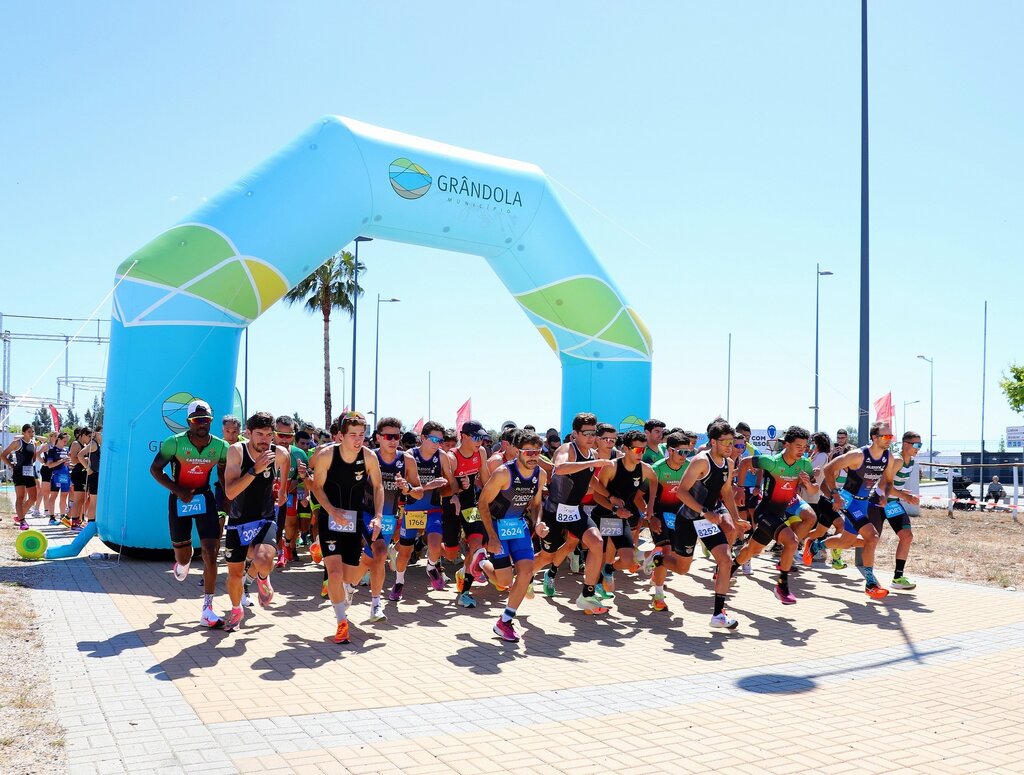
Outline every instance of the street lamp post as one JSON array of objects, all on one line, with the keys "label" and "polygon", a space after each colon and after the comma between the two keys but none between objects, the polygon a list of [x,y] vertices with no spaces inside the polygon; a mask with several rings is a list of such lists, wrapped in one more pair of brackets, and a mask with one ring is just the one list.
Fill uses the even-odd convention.
[{"label": "street lamp post", "polygon": [[354,287],[353,298],[353,331],[352,364],[351,396],[350,409],[356,412],[356,389],[357,329],[358,284],[359,248],[359,243],[372,241],[372,238],[361,236],[355,237],[354,272],[353,283]]},{"label": "street lamp post", "polygon": [[816,266],[815,340],[814,393],[814,420],[813,424],[815,433],[819,430],[818,424],[819,422],[819,320],[820,298],[820,277],[833,275],[832,271],[827,270],[821,271],[819,262]]},{"label": "street lamp post", "polygon": [[906,419],[906,407],[915,404],[920,403],[920,400],[915,400],[911,401],[903,401],[903,421],[902,432],[905,433],[908,429]]},{"label": "street lamp post", "polygon": [[376,319],[376,334],[375,357],[374,391],[373,410],[375,422],[377,421],[378,401],[378,385],[379,363],[379,321],[380,307],[381,303],[396,303],[401,301],[397,298],[382,298],[378,292],[377,296]]},{"label": "street lamp post", "polygon": [[919,354],[918,358],[928,363],[930,368],[930,408],[929,453],[929,461],[934,463],[933,431],[934,433],[934,363],[933,359]]}]

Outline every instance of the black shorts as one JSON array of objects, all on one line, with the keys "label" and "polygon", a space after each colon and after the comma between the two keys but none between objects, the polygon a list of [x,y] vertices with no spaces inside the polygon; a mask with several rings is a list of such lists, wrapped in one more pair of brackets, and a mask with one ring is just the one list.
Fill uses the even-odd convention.
[{"label": "black shorts", "polygon": [[85,492],[87,475],[85,469],[76,467],[71,470],[71,478],[72,490],[75,492]]},{"label": "black shorts", "polygon": [[673,547],[676,553],[687,558],[692,558],[698,538],[709,551],[718,546],[727,545],[727,538],[720,528],[709,535],[699,536],[697,526],[702,520],[693,520],[678,516],[676,522]]},{"label": "black shorts", "polygon": [[235,519],[227,522],[224,543],[225,547],[224,560],[229,563],[240,563],[245,561],[250,547],[264,544],[276,547],[276,523],[273,519],[255,520],[245,522]]},{"label": "black shorts", "polygon": [[48,483],[51,479],[53,469],[48,466],[43,465],[40,470],[40,480],[44,483]]},{"label": "black shorts", "polygon": [[460,520],[462,530],[467,540],[472,535],[478,535],[485,539],[486,537],[486,532],[484,524],[478,513],[476,519],[472,521],[467,521],[464,514],[468,511],[472,512],[477,510],[477,507],[473,505],[472,510],[465,508],[460,512]]},{"label": "black shorts", "polygon": [[779,532],[786,527],[789,516],[784,511],[777,512],[759,505],[754,515],[755,527],[751,537],[752,541],[762,545],[767,545],[777,538]]},{"label": "black shorts", "polygon": [[606,510],[596,509],[593,511],[592,519],[600,531],[602,520],[609,520],[608,524],[615,524],[610,520],[615,520],[622,523],[622,531],[621,535],[603,536],[605,541],[611,542],[614,547],[619,550],[628,548],[632,549],[634,545],[631,527],[631,523],[634,519],[638,521],[639,519],[638,515],[634,515],[627,519],[623,519],[614,516]]},{"label": "black shorts", "polygon": [[821,497],[818,502],[811,504],[817,516],[817,526],[831,527],[837,518],[838,520],[843,516],[834,510],[831,499],[825,497]]},{"label": "black shorts", "polygon": [[668,546],[674,547],[675,529],[668,527],[666,520],[666,515],[670,519],[674,518],[681,519],[673,514],[657,513],[655,517],[659,524],[661,529],[656,531],[652,523],[651,530],[651,536],[655,546],[661,547]]},{"label": "black shorts", "polygon": [[15,473],[12,478],[13,484],[16,487],[36,488],[37,484],[37,479],[34,477],[27,477],[23,476],[19,473]]},{"label": "black shorts", "polygon": [[317,513],[318,538],[323,556],[339,556],[344,564],[350,566],[359,566],[362,550],[365,519],[362,510],[358,512],[354,532],[343,532],[330,529],[329,525],[330,517],[326,509],[320,508]]},{"label": "black shorts", "polygon": [[756,485],[755,487],[743,487],[743,504],[740,510],[749,511],[754,511],[759,504],[761,497]]},{"label": "black shorts", "polygon": [[455,512],[454,504],[451,498],[442,499],[442,541],[444,546],[450,549],[457,548],[461,543],[462,520]]},{"label": "black shorts", "polygon": [[216,507],[215,499],[211,491],[207,490],[193,494],[192,501],[202,498],[205,502],[205,513],[192,516],[178,516],[177,509],[177,497],[169,493],[168,506],[169,531],[172,545],[192,544],[192,526],[194,521],[200,541],[207,540],[219,540],[221,532],[219,517]]},{"label": "black shorts", "polygon": [[564,521],[565,517],[570,515],[563,515],[563,521],[559,520],[557,511],[542,510],[542,521],[550,528],[547,536],[539,540],[541,550],[545,552],[550,553],[562,546],[565,541],[565,534],[570,533],[581,541],[586,530],[596,526],[592,519],[585,513],[582,507],[578,507],[578,518],[570,521]]},{"label": "black shorts", "polygon": [[94,496],[98,494],[98,488],[99,474],[97,471],[92,474],[87,476],[86,485],[86,489],[89,495],[93,495]]}]

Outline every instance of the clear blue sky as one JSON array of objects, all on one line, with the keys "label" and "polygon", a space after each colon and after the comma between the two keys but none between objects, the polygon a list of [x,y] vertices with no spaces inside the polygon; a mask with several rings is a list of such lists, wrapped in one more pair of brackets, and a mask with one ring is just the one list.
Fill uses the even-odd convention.
[{"label": "clear blue sky", "polygon": [[[4,312],[86,316],[108,292],[117,263],[325,115],[335,113],[461,146],[536,163],[552,176],[572,216],[654,334],[653,415],[697,428],[726,408],[726,341],[733,332],[732,419],[779,426],[812,421],[815,262],[836,273],[822,280],[821,426],[829,430],[856,421],[859,230],[859,1],[840,2],[455,4],[217,2],[14,5],[6,10],[0,60],[5,119],[0,124],[0,222]],[[1019,342],[1024,118],[1019,94],[1024,6],[1016,2],[873,2],[871,7],[872,398],[892,389],[898,417],[906,400],[910,424],[928,433],[928,369],[917,353],[935,356],[935,448],[980,436],[982,301],[989,300],[987,437],[995,442],[1006,425],[1024,423],[1008,409],[996,383],[1008,363],[1022,354]],[[358,404],[372,407],[374,296],[398,296],[403,302],[382,309],[380,409],[412,424],[427,411],[427,371],[433,374],[433,414],[447,423],[469,395],[480,420],[495,425],[508,418],[545,427],[558,421],[559,363],[481,259],[378,241],[364,245],[366,295],[360,316]],[[323,419],[320,319],[279,304],[251,326],[250,407]],[[55,346],[15,342],[13,391],[52,397],[63,363]],[[72,374],[104,373],[105,347],[73,346]],[[338,316],[332,346],[334,363],[351,371],[351,323]],[[74,331],[69,327],[10,321],[14,330]],[[345,404],[341,371],[335,372],[336,410]],[[453,337],[464,362],[445,360]],[[470,329],[458,317],[490,323]]]}]

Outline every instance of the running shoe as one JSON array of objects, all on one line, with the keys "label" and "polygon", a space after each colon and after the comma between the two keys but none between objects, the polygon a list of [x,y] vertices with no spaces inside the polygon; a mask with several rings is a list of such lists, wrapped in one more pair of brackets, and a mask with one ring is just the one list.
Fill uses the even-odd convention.
[{"label": "running shoe", "polygon": [[335,643],[340,644],[344,644],[349,643],[349,624],[347,619],[337,622],[337,627],[334,639]]},{"label": "running shoe", "polygon": [[387,563],[392,572],[396,572],[397,568],[396,568],[398,553],[397,547],[392,544],[388,546],[387,553]]},{"label": "running shoe", "polygon": [[543,592],[545,596],[550,598],[554,597],[556,593],[555,582],[555,577],[545,571],[542,578]]},{"label": "running shoe", "polygon": [[328,585],[328,581],[326,579],[322,581],[321,594],[321,598],[327,598],[329,595]]},{"label": "running shoe", "polygon": [[291,562],[295,559],[295,550],[290,546],[286,544],[283,549],[282,554],[285,562],[285,566]]},{"label": "running shoe", "polygon": [[642,569],[643,575],[650,576],[655,568],[656,559],[662,556],[662,551],[656,549],[648,554],[645,558],[643,564]]},{"label": "running shoe", "polygon": [[29,510],[29,516],[33,516],[36,517],[41,516],[41,514],[37,509],[33,508]]},{"label": "running shoe", "polygon": [[580,571],[580,555],[574,550],[569,556],[569,562],[570,572],[577,575]]},{"label": "running shoe", "polygon": [[370,582],[370,573],[368,570],[364,575],[359,582],[359,586],[368,586]]},{"label": "running shoe", "polygon": [[614,592],[614,573],[609,573],[602,570],[602,578],[601,582],[606,590],[610,592]]},{"label": "running shoe", "polygon": [[219,629],[224,627],[224,620],[220,617],[218,617],[210,607],[203,607],[200,625],[213,629]]},{"label": "running shoe", "polygon": [[[85,520],[77,519],[72,521],[71,529],[74,531],[81,531],[85,525]],[[27,522],[22,522],[22,529],[27,529]]]},{"label": "running shoe", "polygon": [[27,519],[23,519],[18,525],[20,530],[24,531],[30,529]]},{"label": "running shoe", "polygon": [[639,572],[641,568],[641,564],[635,561],[627,570],[628,573],[635,575]]},{"label": "running shoe", "polygon": [[400,601],[402,599],[402,595],[404,584],[396,582],[388,594],[388,600],[394,602]]},{"label": "running shoe", "polygon": [[770,547],[769,551],[774,554],[781,554],[783,550],[782,545],[776,542]]},{"label": "running shoe", "polygon": [[275,569],[284,569],[286,565],[286,561],[283,549],[278,551],[275,564]]},{"label": "running shoe", "polygon": [[172,569],[174,577],[177,581],[182,582],[186,580],[189,570],[190,564],[180,565],[176,562],[175,562]]},{"label": "running shoe", "polygon": [[492,628],[495,634],[499,635],[504,640],[510,642],[518,642],[520,637],[515,630],[512,622],[505,622],[500,618]]},{"label": "running shoe", "polygon": [[427,575],[431,586],[434,591],[442,591],[444,588],[444,580],[442,575],[436,567],[427,571]]},{"label": "running shoe", "polygon": [[722,628],[732,630],[736,629],[739,621],[727,615],[728,614],[724,611],[713,616],[710,621],[710,626],[713,628]]},{"label": "running shoe", "polygon": [[649,606],[653,610],[659,612],[668,611],[668,607],[665,598],[665,594],[655,594],[653,597]]},{"label": "running shoe", "polygon": [[890,592],[879,585],[875,584],[876,585],[867,585],[865,588],[865,593],[874,600],[879,600],[885,598]]},{"label": "running shoe", "polygon": [[590,597],[586,597],[581,593],[574,604],[587,615],[597,615],[606,613],[610,610],[603,606],[602,601],[597,595]]},{"label": "running shoe", "polygon": [[709,559],[711,557],[711,553],[707,547],[702,543],[701,544],[702,553],[705,559]]},{"label": "running shoe", "polygon": [[841,570],[846,568],[847,564],[842,557],[842,552],[839,548],[830,550],[831,556],[831,567],[836,570]]},{"label": "running shoe", "polygon": [[598,599],[605,600],[612,600],[616,597],[613,592],[608,591],[602,582],[599,582],[595,587],[595,595]]},{"label": "running shoe", "polygon": [[808,540],[804,542],[801,559],[804,566],[812,566],[815,551],[813,547],[814,541]]},{"label": "running shoe", "polygon": [[486,558],[487,554],[486,550],[481,547],[475,551],[467,567],[469,572],[477,583],[485,583],[486,577],[483,573],[480,567],[480,563]]},{"label": "running shoe", "polygon": [[526,599],[531,600],[535,598],[535,592],[533,584],[533,579],[531,578],[526,588],[525,597]]},{"label": "running shoe", "polygon": [[752,576],[752,569],[751,562],[747,561],[741,565],[741,569],[743,574],[747,576]]},{"label": "running shoe", "polygon": [[60,524],[67,528],[69,528],[72,526],[73,522],[72,518],[71,518],[66,515],[60,519]]},{"label": "running shoe", "polygon": [[244,617],[244,609],[240,607],[239,608],[229,610],[224,619],[224,629],[229,632],[239,629],[239,628]]},{"label": "running shoe", "polygon": [[241,600],[241,606],[244,608],[253,607],[254,603],[251,598],[248,592],[243,592]]},{"label": "running shoe", "polygon": [[467,608],[475,608],[476,604],[475,600],[470,592],[462,592],[457,599],[457,604],[462,607]]},{"label": "running shoe", "polygon": [[261,607],[266,608],[270,605],[274,595],[274,591],[268,577],[258,578],[256,582],[258,593],[258,599]]},{"label": "running shoe", "polygon": [[916,588],[916,584],[910,580],[905,576],[898,577],[895,577],[890,585],[892,589],[908,591]]},{"label": "running shoe", "polygon": [[387,616],[384,612],[384,603],[379,601],[375,604],[371,603],[371,610],[369,620],[371,623],[383,622],[387,620]]},{"label": "running shoe", "polygon": [[456,571],[455,578],[456,589],[458,593],[461,593],[463,589],[465,580],[465,575],[464,570],[461,568]]},{"label": "running shoe", "polygon": [[790,605],[794,604],[798,601],[787,588],[784,589],[780,584],[776,584],[774,588],[774,594],[779,601],[785,605]]},{"label": "running shoe", "polygon": [[49,524],[50,526],[54,526],[58,524],[58,520],[57,520],[56,516],[50,516],[48,525]]},{"label": "running shoe", "polygon": [[322,551],[319,541],[309,544],[309,552],[311,560],[316,564],[320,564],[323,558]]}]

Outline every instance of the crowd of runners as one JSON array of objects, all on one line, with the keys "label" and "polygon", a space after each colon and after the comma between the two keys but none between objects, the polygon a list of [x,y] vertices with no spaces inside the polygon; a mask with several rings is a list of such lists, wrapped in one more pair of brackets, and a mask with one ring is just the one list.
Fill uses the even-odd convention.
[{"label": "crowd of runners", "polygon": [[[168,490],[168,520],[176,580],[186,581],[193,556],[193,531],[198,535],[203,563],[201,625],[231,631],[241,627],[253,588],[260,606],[269,607],[274,597],[271,573],[300,561],[323,566],[321,595],[329,600],[335,616],[335,641],[349,642],[349,609],[360,585],[369,586],[370,623],[385,621],[387,603],[450,588],[454,605],[476,608],[475,588],[492,585],[507,601],[492,630],[506,641],[518,641],[514,620],[524,600],[570,585],[580,614],[601,616],[613,605],[617,575],[638,574],[651,577],[651,609],[668,611],[665,587],[671,574],[688,573],[697,547],[716,565],[710,627],[734,630],[739,624],[724,605],[737,573],[751,574],[750,560],[768,547],[777,554],[775,597],[783,606],[797,603],[788,582],[796,564],[828,563],[837,570],[847,567],[842,551],[853,548],[866,595],[872,601],[915,586],[904,574],[913,534],[905,505],[919,502],[905,487],[921,444],[920,434],[906,432],[897,446],[887,424],[873,424],[868,445],[852,448],[841,429],[835,439],[791,425],[774,454],[760,454],[750,443],[750,426],[716,418],[701,435],[651,419],[643,428],[622,433],[590,413],[578,414],[564,439],[553,428],[542,438],[532,426],[507,422],[493,438],[477,420],[453,429],[428,420],[417,433],[403,432],[400,419],[384,416],[372,428],[360,412],[345,412],[326,430],[296,424],[292,417],[257,412],[243,424],[233,415],[221,419],[221,437],[212,434],[213,413],[204,401],[189,405],[188,430],[165,439],[150,467],[151,475]],[[875,574],[877,543],[887,523],[898,538],[892,581],[884,586]],[[213,610],[221,544],[231,605],[222,617]],[[85,460],[92,441],[86,439],[72,460]]]}]

